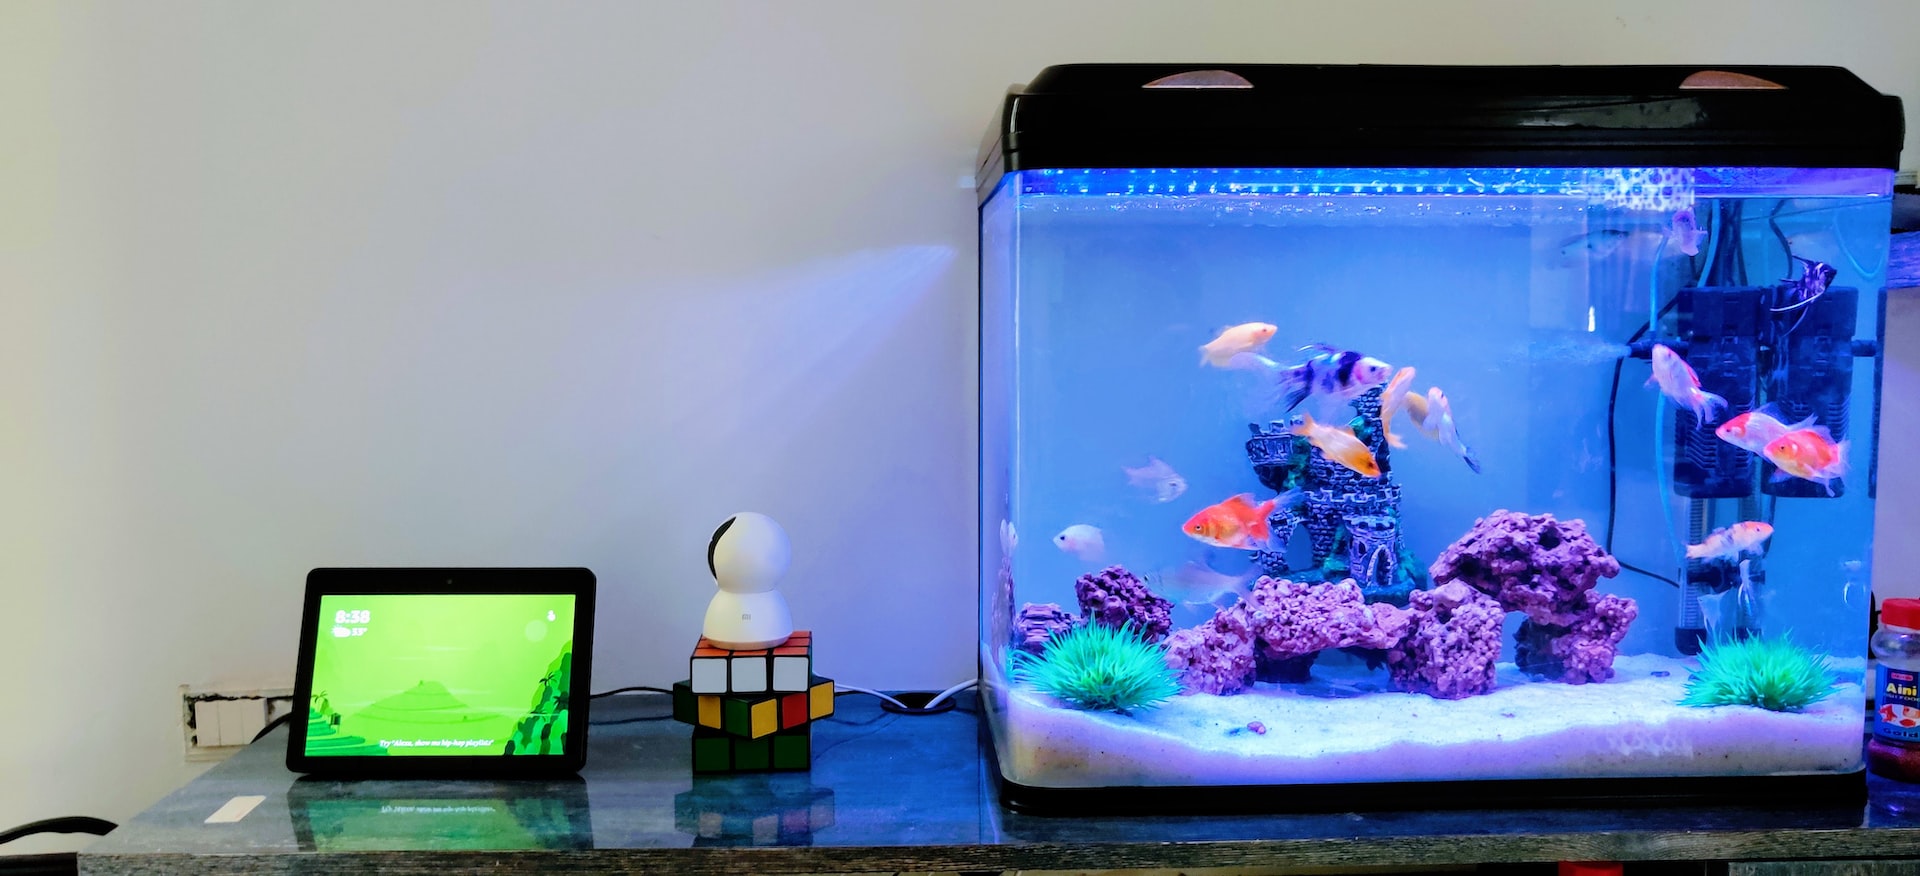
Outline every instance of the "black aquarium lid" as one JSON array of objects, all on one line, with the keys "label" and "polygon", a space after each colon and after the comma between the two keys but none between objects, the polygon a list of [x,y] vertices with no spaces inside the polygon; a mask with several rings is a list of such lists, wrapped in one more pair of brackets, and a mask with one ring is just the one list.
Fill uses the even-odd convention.
[{"label": "black aquarium lid", "polygon": [[1079,64],[1048,67],[1028,85],[1010,87],[979,157],[977,183],[984,197],[1005,172],[1036,168],[1710,166],[1896,168],[1904,133],[1900,98],[1881,94],[1844,68],[1805,66],[1467,66]]}]

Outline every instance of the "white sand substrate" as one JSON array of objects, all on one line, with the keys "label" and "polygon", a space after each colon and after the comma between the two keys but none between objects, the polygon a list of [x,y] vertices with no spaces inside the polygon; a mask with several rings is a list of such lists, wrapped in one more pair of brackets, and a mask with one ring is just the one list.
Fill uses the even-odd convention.
[{"label": "white sand substrate", "polygon": [[[1451,701],[1385,690],[1385,672],[1316,665],[1315,681],[1303,686],[1262,684],[1238,696],[1188,695],[1130,715],[1070,709],[1024,685],[1014,688],[1007,700],[1011,744],[1000,755],[1009,779],[1043,788],[1146,785],[1333,783],[1379,781],[1772,774],[1851,771],[1862,763],[1863,690],[1857,683],[1842,684],[1832,696],[1798,713],[1777,713],[1750,706],[1679,707],[1692,661],[1649,654],[1620,656],[1609,683],[1575,685],[1530,681],[1511,664],[1500,664],[1497,689],[1486,695]],[[1265,725],[1264,735],[1247,729],[1251,721]],[[1858,668],[1842,676],[1859,679]]]}]

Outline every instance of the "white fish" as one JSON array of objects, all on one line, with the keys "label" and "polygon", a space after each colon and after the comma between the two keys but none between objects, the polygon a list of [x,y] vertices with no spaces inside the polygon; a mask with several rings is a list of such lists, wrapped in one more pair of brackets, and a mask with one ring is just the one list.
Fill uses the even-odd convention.
[{"label": "white fish", "polygon": [[1105,556],[1105,547],[1103,533],[1099,528],[1088,524],[1074,524],[1063,530],[1052,539],[1059,549],[1084,561],[1095,563],[1100,562]]},{"label": "white fish", "polygon": [[1566,239],[1556,249],[1558,267],[1571,267],[1585,260],[1603,259],[1631,245],[1635,247],[1665,237],[1665,233],[1646,230],[1598,229]]},{"label": "white fish", "polygon": [[1168,464],[1156,457],[1149,456],[1147,465],[1137,468],[1123,467],[1130,486],[1144,489],[1153,494],[1155,502],[1164,503],[1174,501],[1188,490],[1188,482]]},{"label": "white fish", "polygon": [[1254,351],[1269,341],[1277,331],[1277,327],[1268,323],[1250,322],[1223,329],[1216,338],[1199,348],[1201,355],[1200,364],[1224,368],[1237,355]]},{"label": "white fish", "polygon": [[1845,579],[1842,590],[1843,602],[1849,606],[1853,605],[1853,595],[1857,588],[1862,594],[1867,594],[1870,590],[1870,575],[1864,562],[1859,560],[1849,560],[1841,564]]},{"label": "white fish", "polygon": [[1760,612],[1760,605],[1758,595],[1750,575],[1750,560],[1743,559],[1738,564],[1740,583],[1737,589],[1738,597],[1737,607],[1753,622],[1749,625],[1758,627]]},{"label": "white fish", "polygon": [[1695,370],[1677,353],[1663,344],[1654,344],[1651,350],[1651,373],[1645,385],[1659,387],[1663,395],[1679,407],[1693,412],[1701,424],[1712,423],[1728,405],[1723,397],[1703,390]]},{"label": "white fish", "polygon": [[1219,572],[1202,563],[1189,562],[1161,579],[1160,594],[1184,605],[1217,605],[1223,608],[1229,607],[1247,592],[1247,586],[1257,575],[1252,572],[1237,576]]},{"label": "white fish", "polygon": [[1739,623],[1739,608],[1736,599],[1736,590],[1730,589],[1717,593],[1701,595],[1697,598],[1704,629],[1709,641],[1718,642],[1725,641],[1730,638],[1731,632]]},{"label": "white fish", "polygon": [[1416,427],[1422,434],[1451,450],[1463,460],[1474,473],[1481,473],[1481,466],[1474,451],[1460,439],[1451,411],[1450,404],[1443,392],[1437,387],[1430,387],[1425,396],[1410,392],[1403,397],[1404,406]]},{"label": "white fish", "polygon": [[1739,565],[1740,585],[1714,594],[1701,595],[1697,598],[1704,627],[1710,641],[1720,642],[1730,639],[1736,629],[1742,626],[1757,626],[1760,609],[1760,600],[1749,571],[1750,560],[1742,560]]},{"label": "white fish", "polygon": [[1007,520],[1001,520],[999,527],[1000,543],[1003,555],[1012,553],[1018,544],[1018,536],[1014,524]]}]

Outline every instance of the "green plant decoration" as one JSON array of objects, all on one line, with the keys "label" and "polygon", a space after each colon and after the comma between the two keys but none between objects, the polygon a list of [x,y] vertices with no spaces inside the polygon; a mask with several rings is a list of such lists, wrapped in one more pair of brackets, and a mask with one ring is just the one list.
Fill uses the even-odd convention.
[{"label": "green plant decoration", "polygon": [[1750,705],[1777,712],[1799,711],[1831,695],[1836,681],[1825,657],[1817,655],[1782,636],[1705,642],[1699,655],[1700,669],[1691,675],[1681,705],[1703,707],[1730,705]]},{"label": "green plant decoration", "polygon": [[1175,671],[1166,665],[1163,647],[1143,640],[1136,631],[1097,624],[1087,624],[1050,638],[1039,656],[1017,651],[1013,655],[1013,679],[1029,682],[1039,690],[1082,709],[1107,710],[1125,714],[1137,709],[1151,709],[1181,692]]}]

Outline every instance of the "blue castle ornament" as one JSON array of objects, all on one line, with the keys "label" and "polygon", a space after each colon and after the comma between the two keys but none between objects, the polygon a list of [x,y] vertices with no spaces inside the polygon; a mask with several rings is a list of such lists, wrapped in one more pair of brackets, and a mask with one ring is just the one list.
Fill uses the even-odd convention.
[{"label": "blue castle ornament", "polygon": [[[1295,580],[1325,582],[1352,578],[1369,601],[1405,606],[1410,592],[1427,584],[1422,568],[1402,542],[1400,527],[1401,486],[1392,480],[1390,452],[1380,420],[1382,387],[1375,387],[1352,401],[1355,415],[1347,424],[1374,455],[1382,475],[1370,478],[1329,459],[1305,438],[1291,431],[1304,420],[1298,416],[1262,427],[1252,423],[1246,449],[1256,475],[1265,486],[1279,494],[1298,489],[1301,500],[1295,506],[1275,508],[1268,519],[1272,539],[1267,549],[1254,551],[1253,561],[1267,575]],[[1312,566],[1296,569],[1289,557],[1295,532],[1305,526]]]}]

